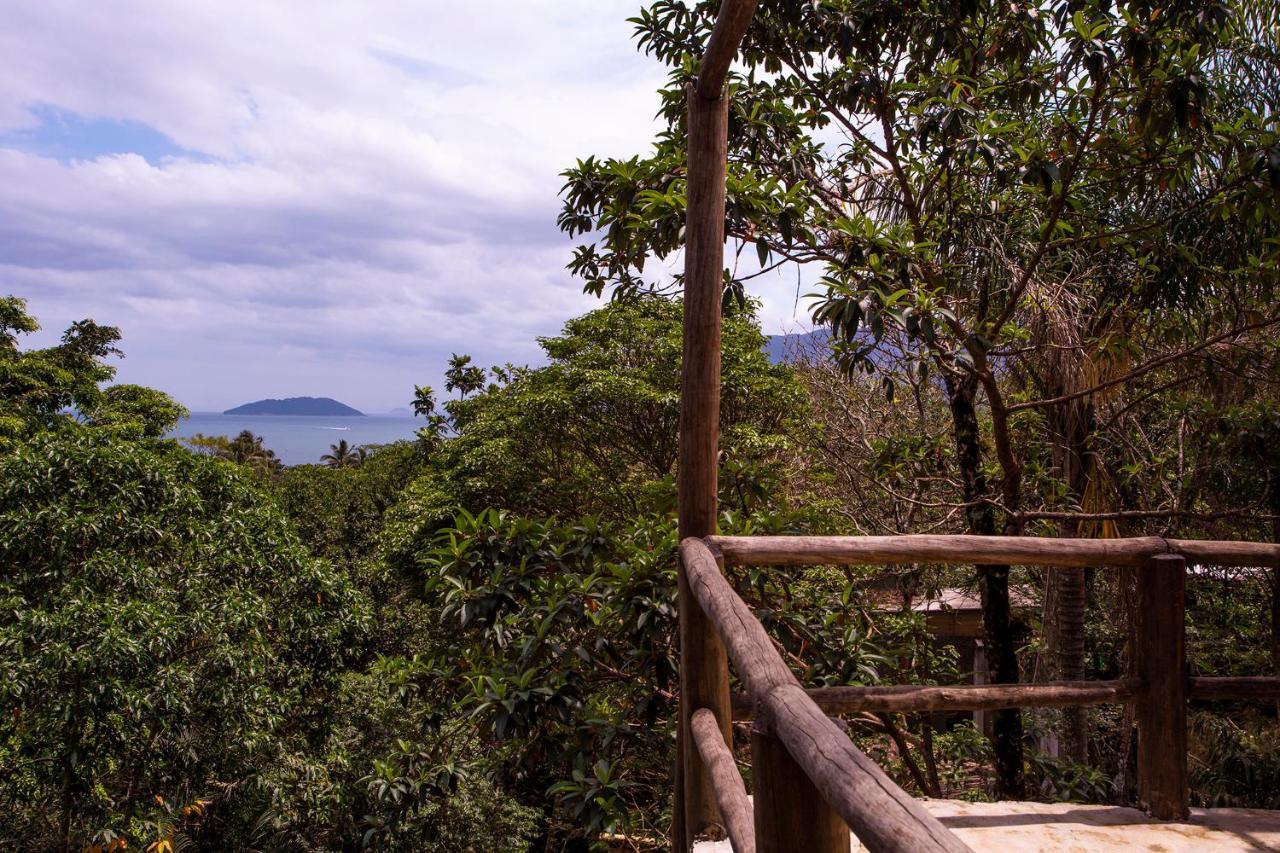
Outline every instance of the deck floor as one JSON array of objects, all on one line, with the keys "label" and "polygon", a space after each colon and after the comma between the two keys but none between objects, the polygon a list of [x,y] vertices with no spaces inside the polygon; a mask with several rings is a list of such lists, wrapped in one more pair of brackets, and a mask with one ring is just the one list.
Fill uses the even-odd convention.
[{"label": "deck floor", "polygon": [[[1236,853],[1240,851],[1280,851],[1280,812],[1248,809],[1193,809],[1189,823],[1168,823],[1152,820],[1136,809],[1111,806],[1019,802],[973,803],[961,801],[920,799],[921,803],[978,853],[1092,853],[1096,851],[1148,851],[1162,853]],[[730,845],[726,842],[703,842],[695,846],[696,853],[731,853]],[[854,838],[852,851],[863,850]]]}]

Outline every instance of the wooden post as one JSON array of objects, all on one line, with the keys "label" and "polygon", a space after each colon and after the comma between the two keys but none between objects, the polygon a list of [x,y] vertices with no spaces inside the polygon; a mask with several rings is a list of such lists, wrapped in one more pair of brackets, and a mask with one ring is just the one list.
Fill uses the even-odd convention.
[{"label": "wooden post", "polygon": [[[684,322],[678,478],[679,539],[714,535],[717,515],[718,436],[720,393],[720,333],[729,103],[723,91],[728,70],[753,15],[757,0],[723,0],[695,82],[688,90],[687,141],[687,205],[685,239]],[[694,710],[704,707],[713,712],[727,743],[731,743],[727,659],[722,643],[691,594],[683,570],[679,571],[680,667],[680,715],[677,738],[673,848],[684,853],[696,837],[708,833],[720,838],[722,830],[712,784],[692,740],[689,720]]]},{"label": "wooden post", "polygon": [[1177,554],[1152,556],[1138,571],[1138,629],[1135,656],[1136,671],[1143,684],[1137,707],[1138,737],[1138,780],[1140,805],[1153,817],[1164,820],[1185,820],[1189,815],[1186,710],[1188,683],[1185,662],[1185,559]]},{"label": "wooden post", "polygon": [[751,733],[754,826],[757,853],[791,853],[798,850],[807,853],[849,853],[851,846],[850,830],[840,815],[827,801],[792,757],[784,744],[767,731],[767,721],[756,720]]},{"label": "wooden post", "polygon": [[[717,514],[718,445],[720,373],[720,334],[725,203],[728,98],[706,99],[690,87],[688,94],[688,175],[683,324],[684,328],[678,471],[679,537],[704,537],[715,533]],[[683,803],[673,840],[678,851],[685,851],[698,836],[723,837],[723,828],[711,780],[690,735],[690,715],[700,707],[713,712],[727,743],[731,742],[727,657],[720,638],[691,593],[682,566],[679,576],[680,680],[680,723],[677,746],[680,756],[678,787]]]}]

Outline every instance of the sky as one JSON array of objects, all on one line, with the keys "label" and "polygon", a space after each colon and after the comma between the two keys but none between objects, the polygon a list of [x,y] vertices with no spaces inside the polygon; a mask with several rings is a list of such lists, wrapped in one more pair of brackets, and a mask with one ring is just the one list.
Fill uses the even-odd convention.
[{"label": "sky", "polygon": [[[629,22],[641,0],[468,0],[330,0],[326,2],[6,0],[0,39],[0,292],[22,296],[43,327],[26,345],[51,345],[70,322],[86,317],[121,328],[124,336],[117,380],[160,388],[196,411],[216,411],[262,397],[332,396],[369,413],[407,406],[416,383],[437,386],[450,353],[469,353],[479,364],[539,363],[536,336],[555,334],[566,320],[599,305],[565,269],[575,243],[555,228],[561,172],[581,156],[629,156],[649,150],[665,67],[635,50]],[[797,331],[806,319],[793,274],[753,281],[766,333]]]}]

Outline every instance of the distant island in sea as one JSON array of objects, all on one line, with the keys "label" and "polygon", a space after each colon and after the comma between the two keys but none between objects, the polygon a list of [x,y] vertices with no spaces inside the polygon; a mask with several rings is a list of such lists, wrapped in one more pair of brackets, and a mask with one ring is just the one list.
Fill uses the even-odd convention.
[{"label": "distant island in sea", "polygon": [[224,411],[223,415],[283,415],[306,416],[364,416],[364,413],[331,398],[323,397],[293,397],[282,399],[265,399],[249,403]]}]

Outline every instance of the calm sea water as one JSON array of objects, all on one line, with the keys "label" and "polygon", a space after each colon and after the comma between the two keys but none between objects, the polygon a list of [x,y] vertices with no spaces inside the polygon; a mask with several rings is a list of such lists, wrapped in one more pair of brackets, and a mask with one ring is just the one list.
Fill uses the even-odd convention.
[{"label": "calm sea water", "polygon": [[409,417],[381,416],[349,417],[251,415],[227,415],[212,413],[195,413],[185,419],[170,433],[170,437],[190,437],[198,433],[211,436],[221,435],[233,437],[246,429],[264,438],[264,443],[287,465],[318,463],[321,456],[329,452],[330,446],[344,439],[351,445],[382,444],[413,438],[422,421]]}]

